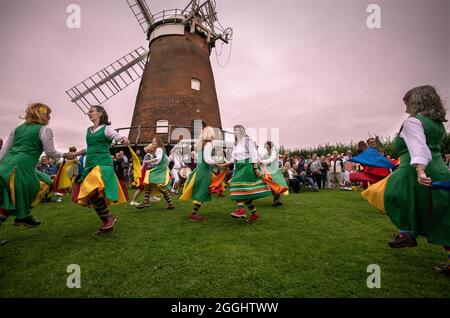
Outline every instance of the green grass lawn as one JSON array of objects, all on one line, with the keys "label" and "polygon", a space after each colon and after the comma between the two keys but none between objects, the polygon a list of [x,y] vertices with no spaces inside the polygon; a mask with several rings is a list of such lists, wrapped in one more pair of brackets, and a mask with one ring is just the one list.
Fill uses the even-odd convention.
[{"label": "green grass lawn", "polygon": [[[228,215],[236,207],[228,197],[216,198],[203,206],[201,212],[210,219],[202,223],[190,222],[187,217],[190,210],[190,203],[175,200],[176,210],[165,210],[165,203],[159,202],[147,209],[138,210],[126,204],[111,208],[118,217],[115,232],[99,237],[91,236],[100,224],[95,211],[72,204],[67,196],[64,203],[45,203],[34,209],[33,214],[43,222],[41,226],[34,229],[12,227],[12,218],[0,228],[0,235],[7,238],[12,242],[0,248],[0,297],[443,297],[448,296],[449,279],[432,271],[432,266],[446,259],[442,247],[429,244],[421,237],[417,248],[391,250],[386,243],[396,231],[387,216],[380,214],[363,200],[359,192],[322,191],[318,193],[304,192],[283,197],[284,206],[275,208],[271,207],[271,197],[257,200],[257,207],[262,217],[256,224],[248,225],[242,220],[233,219]],[[69,289],[66,285],[68,264],[78,264],[81,269],[81,289]],[[366,272],[368,264],[378,264],[381,268],[381,289],[369,289],[365,282],[370,274]]]}]

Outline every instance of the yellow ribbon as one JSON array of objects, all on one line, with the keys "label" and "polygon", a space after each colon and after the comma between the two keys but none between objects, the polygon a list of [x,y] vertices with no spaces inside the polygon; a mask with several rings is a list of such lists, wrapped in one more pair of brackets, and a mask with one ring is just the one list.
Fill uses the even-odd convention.
[{"label": "yellow ribbon", "polygon": [[128,146],[130,153],[131,153],[133,165],[134,181],[133,183],[137,186],[140,186],[139,181],[141,177],[141,163],[139,158],[130,146]]}]

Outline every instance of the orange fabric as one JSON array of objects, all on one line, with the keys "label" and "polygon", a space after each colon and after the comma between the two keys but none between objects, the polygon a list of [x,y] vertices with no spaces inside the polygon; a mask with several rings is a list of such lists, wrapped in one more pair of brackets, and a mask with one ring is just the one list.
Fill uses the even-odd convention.
[{"label": "orange fabric", "polygon": [[272,181],[272,178],[267,174],[265,175],[263,175],[262,179],[270,188],[273,193],[279,195],[287,191],[288,189],[288,187],[284,187]]},{"label": "orange fabric", "polygon": [[211,176],[211,180],[209,188],[211,190],[220,187],[224,181],[225,178],[228,172],[228,170],[226,167],[220,174],[216,175],[213,174],[212,178]]}]

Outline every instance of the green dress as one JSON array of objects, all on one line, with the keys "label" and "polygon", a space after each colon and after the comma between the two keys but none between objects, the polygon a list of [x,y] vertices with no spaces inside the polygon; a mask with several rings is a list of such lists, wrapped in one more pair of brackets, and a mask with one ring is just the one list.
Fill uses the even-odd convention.
[{"label": "green dress", "polygon": [[[266,169],[260,169],[261,173],[265,174],[267,169],[267,171],[272,179],[272,181],[283,187],[288,187],[287,183],[284,177],[283,176],[281,171],[278,165],[278,161],[277,159],[267,164],[266,165]],[[271,154],[266,155],[263,159],[270,158]]]},{"label": "green dress", "polygon": [[[111,156],[110,149],[111,141],[105,135],[106,124],[104,126],[93,133],[89,127],[87,131],[86,140],[87,145],[85,167],[81,178],[82,182],[80,192],[83,193],[83,197],[97,188],[98,184],[87,184],[91,181],[85,181],[88,179],[88,175],[98,166],[100,168],[101,178],[104,184],[104,188],[103,192],[108,202],[122,202],[122,194],[120,190],[120,197],[119,194],[119,186],[117,178],[114,171],[113,161]],[[82,205],[87,205],[82,202],[78,201]]]},{"label": "green dress", "polygon": [[[10,214],[14,215],[19,219],[29,216],[32,203],[39,191],[40,187],[40,183],[35,168],[43,151],[43,146],[40,137],[40,131],[43,125],[39,124],[29,124],[25,123],[15,128],[14,139],[11,149],[5,155],[0,163],[0,208],[7,210]],[[14,181],[13,186],[9,183],[13,175]]]},{"label": "green dress", "polygon": [[148,177],[146,181],[146,184],[150,184],[163,185],[165,188],[170,189],[169,183],[170,181],[169,170],[167,162],[168,161],[167,156],[162,148],[158,148],[162,150],[162,160],[151,169],[147,171],[148,175]]},{"label": "green dress", "polygon": [[203,155],[204,149],[197,154],[197,165],[196,167],[189,176],[184,186],[183,191],[183,195],[179,198],[182,200],[190,200],[197,201],[202,203],[211,201],[211,193],[209,187],[211,183],[212,171],[212,166],[203,160]]},{"label": "green dress", "polygon": [[[411,158],[404,140],[398,134],[395,140],[395,145],[400,153],[400,166],[389,176],[384,195],[384,203],[386,212],[392,221],[400,230],[411,231],[414,237],[420,235],[426,237],[430,243],[450,246],[450,193],[442,190],[432,190],[431,188],[421,185],[417,181],[417,174],[414,167],[410,165]],[[432,159],[426,167],[426,174],[433,181],[445,181],[450,180],[450,172],[446,166],[441,156],[441,145],[445,132],[445,128],[442,122],[438,122],[421,115],[417,115],[416,118],[421,122],[424,129],[427,144],[432,154]]]}]

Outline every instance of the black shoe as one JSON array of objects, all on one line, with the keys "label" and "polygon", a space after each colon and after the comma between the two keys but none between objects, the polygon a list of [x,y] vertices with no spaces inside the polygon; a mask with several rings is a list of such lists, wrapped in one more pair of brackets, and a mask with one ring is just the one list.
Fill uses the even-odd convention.
[{"label": "black shoe", "polygon": [[450,277],[450,266],[447,264],[441,264],[440,266],[436,266],[432,268],[436,271],[436,272],[444,275]]},{"label": "black shoe", "polygon": [[410,235],[402,236],[400,234],[396,234],[394,239],[389,242],[388,245],[392,248],[414,247],[417,247],[417,240]]},{"label": "black shoe", "polygon": [[9,241],[5,239],[0,238],[0,246],[6,245]]},{"label": "black shoe", "polygon": [[41,223],[42,222],[36,219],[32,216],[30,215],[25,218],[21,219],[18,219],[16,218],[13,223],[14,226],[18,226],[22,225],[31,228],[39,226]]},{"label": "black shoe", "polygon": [[281,206],[282,204],[282,202],[280,201],[274,201],[272,205],[273,206]]}]

